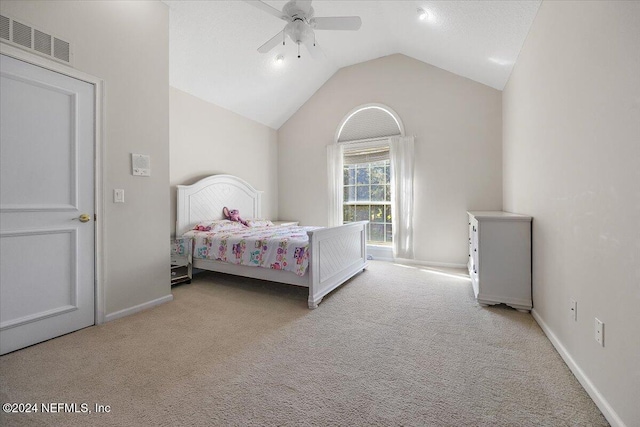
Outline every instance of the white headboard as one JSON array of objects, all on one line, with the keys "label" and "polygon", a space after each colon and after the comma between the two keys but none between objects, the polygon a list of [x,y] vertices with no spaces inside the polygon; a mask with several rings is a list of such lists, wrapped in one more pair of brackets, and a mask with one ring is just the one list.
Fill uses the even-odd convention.
[{"label": "white headboard", "polygon": [[258,191],[245,181],[232,175],[214,175],[205,178],[191,185],[177,185],[177,212],[176,235],[179,236],[192,229],[197,223],[207,220],[224,219],[222,211],[225,206],[231,209],[238,209],[242,218],[261,218],[261,197],[262,191]]}]

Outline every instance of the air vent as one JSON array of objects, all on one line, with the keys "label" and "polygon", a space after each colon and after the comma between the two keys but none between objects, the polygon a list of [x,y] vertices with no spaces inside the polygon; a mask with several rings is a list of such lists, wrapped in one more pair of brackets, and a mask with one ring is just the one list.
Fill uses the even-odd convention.
[{"label": "air vent", "polygon": [[70,58],[70,47],[69,43],[58,38],[54,38],[54,57],[63,61],[69,62]]},{"label": "air vent", "polygon": [[13,23],[13,42],[25,47],[30,48],[32,47],[32,28],[19,22],[15,21]]},{"label": "air vent", "polygon": [[[51,55],[51,40],[52,36],[48,34],[42,32],[38,30],[34,30],[34,49],[39,52],[47,55]],[[67,51],[68,53],[68,46]]]},{"label": "air vent", "polygon": [[67,64],[71,64],[72,54],[71,43],[7,16],[0,15],[0,40],[41,55]]},{"label": "air vent", "polygon": [[0,14],[0,38],[6,40],[10,40],[10,20],[8,17],[2,16]]}]

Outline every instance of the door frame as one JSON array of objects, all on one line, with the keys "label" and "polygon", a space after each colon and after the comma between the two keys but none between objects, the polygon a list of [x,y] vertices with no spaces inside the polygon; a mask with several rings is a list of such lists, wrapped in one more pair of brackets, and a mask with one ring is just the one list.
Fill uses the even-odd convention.
[{"label": "door frame", "polygon": [[95,300],[94,313],[95,325],[105,323],[106,308],[104,292],[105,274],[104,256],[105,250],[104,246],[105,226],[106,218],[103,197],[106,193],[104,188],[105,152],[104,124],[105,120],[104,99],[104,80],[49,59],[31,53],[0,42],[0,54],[8,56],[39,67],[68,76],[72,78],[86,82],[94,86],[95,117],[94,129],[94,207],[96,215],[94,223],[95,240],[94,245],[94,292]]}]

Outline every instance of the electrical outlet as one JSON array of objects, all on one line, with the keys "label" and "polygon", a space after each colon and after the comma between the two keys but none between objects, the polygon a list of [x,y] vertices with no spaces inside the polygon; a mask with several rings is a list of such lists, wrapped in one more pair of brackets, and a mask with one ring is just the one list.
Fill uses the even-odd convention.
[{"label": "electrical outlet", "polygon": [[574,321],[577,321],[577,301],[573,300],[575,299],[570,299],[569,306],[571,319]]},{"label": "electrical outlet", "polygon": [[595,339],[600,345],[604,347],[604,323],[597,318],[595,318]]}]

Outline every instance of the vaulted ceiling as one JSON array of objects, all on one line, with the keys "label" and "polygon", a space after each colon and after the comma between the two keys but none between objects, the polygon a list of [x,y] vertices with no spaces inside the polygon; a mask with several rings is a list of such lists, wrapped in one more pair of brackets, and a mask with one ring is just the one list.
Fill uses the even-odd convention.
[{"label": "vaulted ceiling", "polygon": [[[504,88],[540,4],[540,0],[518,1],[329,1],[316,0],[311,3],[317,16],[361,16],[362,25],[359,31],[315,31],[316,39],[324,54],[320,59],[314,59],[302,48],[301,58],[297,59],[297,46],[289,40],[265,54],[258,53],[256,49],[284,28],[285,22],[242,1],[215,0],[211,1],[167,1],[170,8],[170,84],[176,88],[276,129],[290,117],[340,68],[395,53],[400,53],[500,90]],[[271,6],[281,11],[286,1],[266,1]],[[420,21],[417,11],[419,7],[428,12],[428,18]],[[282,55],[285,60],[278,64],[275,58]]]}]

